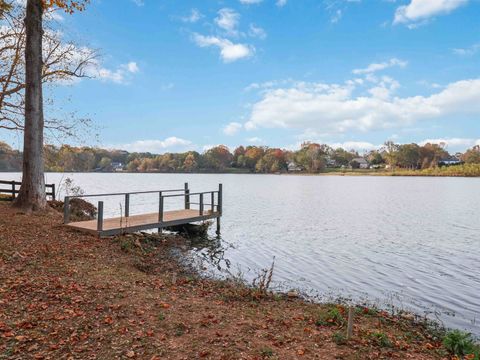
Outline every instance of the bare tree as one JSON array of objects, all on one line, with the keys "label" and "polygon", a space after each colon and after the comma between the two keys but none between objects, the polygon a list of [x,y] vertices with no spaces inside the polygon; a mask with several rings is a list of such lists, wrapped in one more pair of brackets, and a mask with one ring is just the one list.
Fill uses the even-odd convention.
[{"label": "bare tree", "polygon": [[[26,82],[24,53],[26,46],[25,7],[14,3],[10,11],[6,12],[0,26],[0,129],[23,131],[25,114],[25,94]],[[42,38],[43,46],[42,54],[43,58],[41,80],[44,85],[52,86],[70,84],[81,78],[93,76],[97,65],[97,52],[87,47],[81,47],[70,41],[65,41],[61,32],[54,29],[53,13],[51,9],[44,17],[44,30]],[[48,114],[45,119],[45,128],[69,136],[74,136],[80,125],[89,125],[89,119],[79,117],[74,114],[60,114],[52,98],[47,98],[44,104],[56,109]]]},{"label": "bare tree", "polygon": [[25,21],[25,30],[26,34],[25,49],[25,113],[24,136],[23,166],[22,183],[18,197],[15,199],[14,206],[19,207],[27,211],[36,211],[44,209],[47,205],[45,193],[44,165],[43,156],[43,133],[44,127],[42,81],[42,39],[43,29],[42,25],[43,5],[41,0],[27,0],[27,5]]},{"label": "bare tree", "polygon": [[[24,50],[25,60],[24,66],[25,72],[25,83],[18,81],[10,91],[4,89],[3,93],[12,94],[12,90],[25,90],[24,105],[25,120],[23,125],[24,135],[23,166],[22,183],[19,194],[13,205],[28,212],[42,210],[47,206],[45,191],[43,151],[44,139],[43,93],[42,88],[46,78],[65,75],[75,76],[75,72],[68,72],[64,69],[56,70],[56,66],[61,63],[51,58],[49,54],[57,52],[65,53],[60,46],[44,51],[43,42],[44,33],[43,20],[44,11],[54,6],[62,8],[67,12],[83,9],[83,2],[68,0],[27,0],[25,20],[25,46]],[[6,75],[10,82],[13,77],[12,70]],[[18,46],[11,49],[16,53],[21,54]]]}]

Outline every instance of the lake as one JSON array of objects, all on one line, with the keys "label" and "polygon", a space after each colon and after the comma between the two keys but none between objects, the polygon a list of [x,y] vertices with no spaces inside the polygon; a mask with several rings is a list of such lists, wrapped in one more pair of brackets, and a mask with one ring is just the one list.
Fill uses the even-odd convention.
[{"label": "lake", "polygon": [[[314,176],[244,175],[224,174],[159,174],[87,173],[66,174],[50,173],[46,175],[47,183],[59,183],[64,177],[70,177],[88,193],[117,192],[180,188],[188,181],[192,192],[216,189],[220,182],[224,184],[224,215],[222,219],[222,240],[216,247],[199,249],[199,253],[207,258],[214,252],[221,254],[220,263],[224,268],[227,260],[231,262],[230,272],[237,273],[239,269],[249,281],[253,278],[261,268],[269,268],[275,256],[274,282],[277,289],[299,289],[323,300],[346,298],[359,302],[364,301],[384,307],[391,305],[441,320],[446,326],[466,329],[480,336],[480,178],[465,178]],[[139,195],[131,198],[131,214],[157,210],[157,196]],[[119,214],[124,199],[118,198],[105,204],[107,214]],[[2,173],[0,179],[20,179],[20,174]],[[215,269],[212,264],[206,263],[208,269]],[[176,204],[166,204],[173,208]]]}]

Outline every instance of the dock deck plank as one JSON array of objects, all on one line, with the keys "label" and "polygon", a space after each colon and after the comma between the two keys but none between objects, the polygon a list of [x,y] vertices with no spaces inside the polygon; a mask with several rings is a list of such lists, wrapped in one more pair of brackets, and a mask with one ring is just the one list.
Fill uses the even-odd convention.
[{"label": "dock deck plank", "polygon": [[[101,232],[97,230],[97,220],[93,220],[67,223],[65,226],[78,230],[100,235],[103,233],[118,233],[123,231],[127,232],[143,227],[151,226],[153,228],[155,227],[150,225],[159,224],[158,218],[160,214],[156,213],[147,213],[149,214],[134,215],[127,217],[106,218],[103,222],[103,228]],[[199,210],[195,209],[181,209],[183,210],[166,211],[163,215],[163,221],[161,225],[167,226],[175,224],[185,224],[210,218],[214,218],[218,216],[217,212],[205,211],[202,216]]]}]

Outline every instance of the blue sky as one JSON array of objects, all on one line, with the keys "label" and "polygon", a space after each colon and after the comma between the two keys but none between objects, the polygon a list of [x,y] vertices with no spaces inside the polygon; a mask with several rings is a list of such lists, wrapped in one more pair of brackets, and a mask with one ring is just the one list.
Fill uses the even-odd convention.
[{"label": "blue sky", "polygon": [[81,44],[100,49],[102,73],[98,78],[56,88],[55,95],[61,98],[71,98],[66,107],[92,118],[99,129],[99,141],[89,137],[85,144],[155,152],[201,150],[213,145],[222,144],[232,147],[251,144],[295,148],[305,139],[363,151],[379,145],[388,139],[401,143],[432,141],[445,141],[451,151],[463,150],[480,142],[480,2],[476,0],[199,0],[94,0],[85,12],[73,16],[63,15],[62,29]]}]

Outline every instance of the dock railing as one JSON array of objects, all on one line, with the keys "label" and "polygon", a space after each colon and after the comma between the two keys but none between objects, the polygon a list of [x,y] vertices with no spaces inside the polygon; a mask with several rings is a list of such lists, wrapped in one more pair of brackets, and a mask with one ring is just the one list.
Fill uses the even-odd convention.
[{"label": "dock railing", "polygon": [[[10,195],[10,197],[4,198],[2,198],[2,200],[13,201],[16,197],[16,196],[20,191],[20,187],[22,183],[17,181],[10,181],[0,180],[0,194],[5,194]],[[55,200],[55,184],[45,184],[46,192],[46,196],[50,196],[51,200]],[[4,188],[5,184],[9,188]]]},{"label": "dock railing", "polygon": [[[159,228],[164,221],[165,207],[165,200],[170,198],[183,197],[185,210],[191,209],[191,205],[198,205],[198,209],[200,217],[216,214],[217,220],[217,233],[220,233],[220,221],[219,219],[222,214],[223,190],[220,183],[218,190],[191,193],[187,183],[185,183],[184,189],[174,189],[116,193],[108,193],[100,194],[65,196],[64,201],[64,224],[70,224],[70,199],[77,198],[106,197],[124,197],[124,213],[120,215],[128,219],[130,215],[131,196],[145,194],[158,194],[158,222]],[[98,201],[97,206],[97,231],[102,233],[104,221],[104,201]],[[192,198],[198,198],[198,202],[191,201]]]}]

